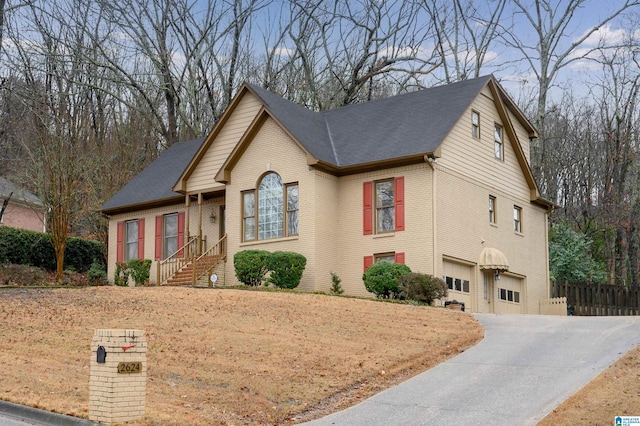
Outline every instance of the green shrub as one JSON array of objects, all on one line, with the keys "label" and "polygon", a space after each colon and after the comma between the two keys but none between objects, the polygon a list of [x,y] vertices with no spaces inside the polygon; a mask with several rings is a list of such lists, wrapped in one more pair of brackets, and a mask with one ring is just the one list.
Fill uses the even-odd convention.
[{"label": "green shrub", "polygon": [[368,268],[363,275],[363,279],[365,287],[368,291],[375,294],[379,298],[397,298],[398,292],[398,277],[411,273],[410,268],[403,264],[384,262],[377,262]]},{"label": "green shrub", "polygon": [[338,295],[343,293],[344,291],[341,286],[341,280],[337,274],[333,272],[331,272],[332,285],[330,289],[331,293],[335,295]]},{"label": "green shrub", "polygon": [[446,283],[441,279],[427,274],[419,273],[410,273],[400,277],[398,285],[398,297],[401,299],[414,300],[426,304],[431,304],[434,299],[439,299],[447,296],[448,292]]},{"label": "green shrub", "polygon": [[128,264],[130,275],[134,281],[136,286],[144,285],[149,281],[150,271],[152,260],[148,259],[130,259]]},{"label": "green shrub", "polygon": [[[0,230],[0,262],[5,263],[28,265],[40,267],[53,272],[56,268],[56,260],[52,242],[49,234],[3,226]],[[69,237],[67,241],[64,266],[65,270],[72,270],[83,273],[89,270],[94,261],[105,263],[104,254],[104,246],[101,242]]]},{"label": "green shrub", "polygon": [[277,251],[269,254],[266,260],[266,269],[271,272],[268,282],[279,288],[292,289],[299,285],[303,272],[306,266],[306,259],[303,255],[293,252]]},{"label": "green shrub", "polygon": [[234,266],[237,279],[244,284],[250,286],[257,286],[262,285],[264,278],[268,271],[266,264],[266,261],[270,253],[264,250],[247,250],[236,253],[234,256]]},{"label": "green shrub", "polygon": [[95,261],[91,264],[91,268],[87,272],[87,278],[90,285],[105,285],[107,282],[107,273],[104,266],[101,262]]},{"label": "green shrub", "polygon": [[129,278],[130,274],[129,265],[124,262],[116,262],[116,268],[114,276],[114,285],[123,287],[128,286]]}]

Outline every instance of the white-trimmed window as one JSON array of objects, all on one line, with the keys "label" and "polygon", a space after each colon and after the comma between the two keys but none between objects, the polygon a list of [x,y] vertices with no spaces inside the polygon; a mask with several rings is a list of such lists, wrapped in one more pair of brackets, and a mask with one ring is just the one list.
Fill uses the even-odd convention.
[{"label": "white-trimmed window", "polygon": [[480,137],[480,115],[478,111],[472,110],[471,114],[471,118],[472,136],[477,139],[481,138]]},{"label": "white-trimmed window", "polygon": [[492,224],[496,224],[496,197],[494,196],[489,196],[488,204],[489,210],[489,222]]},{"label": "white-trimmed window", "polygon": [[138,220],[131,220],[125,222],[125,241],[124,260],[127,261],[138,258],[138,238],[139,234],[138,229]]},{"label": "white-trimmed window", "polygon": [[376,233],[391,232],[395,230],[395,214],[394,191],[394,179],[389,179],[387,180],[375,182],[376,210]]},{"label": "white-trimmed window", "polygon": [[519,233],[522,233],[522,208],[517,206],[514,206],[514,230]]},{"label": "white-trimmed window", "polygon": [[242,192],[242,205],[243,241],[265,240],[290,236],[298,234],[299,196],[298,183],[283,184],[281,177],[277,173],[271,172],[263,176],[258,185],[257,189]]},{"label": "white-trimmed window", "polygon": [[503,128],[496,123],[494,127],[494,151],[496,159],[503,159],[504,154],[503,133]]},{"label": "white-trimmed window", "polygon": [[163,258],[165,259],[174,254],[178,249],[178,214],[176,213],[164,215],[163,220]]}]

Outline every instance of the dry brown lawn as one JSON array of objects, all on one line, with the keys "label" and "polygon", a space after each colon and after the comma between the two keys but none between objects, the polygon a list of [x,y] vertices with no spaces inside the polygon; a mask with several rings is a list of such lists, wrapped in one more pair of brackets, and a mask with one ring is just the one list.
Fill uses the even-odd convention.
[{"label": "dry brown lawn", "polygon": [[81,417],[88,417],[88,395],[90,344],[95,329],[106,328],[144,329],[147,333],[148,363],[146,414],[141,424],[165,425],[174,424],[282,424],[309,420],[353,404],[459,353],[480,340],[483,334],[481,326],[468,314],[442,309],[321,295],[222,289],[89,287],[77,289],[0,289],[0,399]]},{"label": "dry brown lawn", "polygon": [[601,425],[612,425],[616,416],[640,416],[640,346],[630,351],[596,378],[565,401],[541,421],[537,426],[578,425],[590,426]]}]

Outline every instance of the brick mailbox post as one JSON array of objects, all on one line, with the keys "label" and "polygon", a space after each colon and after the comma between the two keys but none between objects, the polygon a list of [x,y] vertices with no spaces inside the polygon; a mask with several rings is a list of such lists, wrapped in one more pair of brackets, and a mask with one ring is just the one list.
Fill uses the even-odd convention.
[{"label": "brick mailbox post", "polygon": [[89,420],[105,424],[120,423],[139,419],[144,416],[146,387],[147,367],[146,357],[147,345],[144,330],[106,329],[99,329],[94,331],[91,347],[92,353],[90,365],[89,406]]}]

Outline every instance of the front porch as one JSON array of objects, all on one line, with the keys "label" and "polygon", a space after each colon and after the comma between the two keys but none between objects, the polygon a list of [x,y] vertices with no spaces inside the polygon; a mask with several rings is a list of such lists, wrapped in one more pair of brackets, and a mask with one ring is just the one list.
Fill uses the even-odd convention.
[{"label": "front porch", "polygon": [[[184,210],[185,208],[184,223],[178,225],[184,229],[184,244],[164,258],[156,261],[156,285],[177,286],[189,285],[194,286],[214,286],[210,278],[215,273],[220,282],[224,282],[224,265],[226,261],[227,249],[226,241],[224,191],[217,191],[210,193],[187,194],[185,197]],[[211,246],[210,241],[216,241]]]}]

